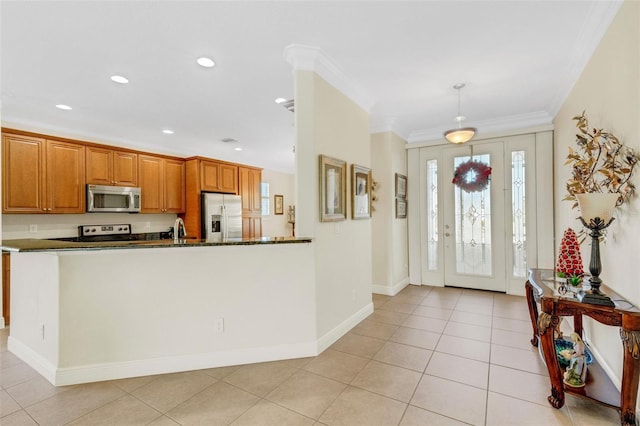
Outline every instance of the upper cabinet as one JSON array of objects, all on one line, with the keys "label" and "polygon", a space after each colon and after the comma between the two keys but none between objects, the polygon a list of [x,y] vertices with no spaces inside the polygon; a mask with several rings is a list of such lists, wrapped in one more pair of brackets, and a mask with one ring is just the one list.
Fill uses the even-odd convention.
[{"label": "upper cabinet", "polygon": [[262,170],[248,167],[239,167],[239,183],[240,189],[239,193],[242,198],[242,215],[261,215],[261,180]]},{"label": "upper cabinet", "polygon": [[181,160],[145,155],[139,155],[138,161],[139,181],[139,185],[141,189],[141,213],[183,213],[185,210],[185,163]]},{"label": "upper cabinet", "polygon": [[201,191],[212,192],[219,192],[224,193],[237,194],[238,190],[238,167],[235,165],[221,162],[206,160],[199,160],[200,164],[200,187]]},{"label": "upper cabinet", "polygon": [[3,174],[3,213],[84,213],[86,209],[85,202],[85,146],[77,144],[21,135],[3,134],[2,164]]},{"label": "upper cabinet", "polygon": [[124,186],[131,187],[136,187],[138,184],[138,157],[137,153],[109,149],[100,147],[87,146],[86,151],[87,184]]}]

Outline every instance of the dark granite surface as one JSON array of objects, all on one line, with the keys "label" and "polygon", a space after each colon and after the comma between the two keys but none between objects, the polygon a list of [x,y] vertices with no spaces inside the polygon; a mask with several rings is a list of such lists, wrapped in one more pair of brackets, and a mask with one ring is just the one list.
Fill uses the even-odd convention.
[{"label": "dark granite surface", "polygon": [[195,239],[180,239],[177,243],[173,239],[153,240],[121,241],[113,242],[75,242],[44,239],[27,239],[5,240],[2,242],[0,247],[3,251],[16,252],[70,251],[108,250],[123,249],[161,248],[178,247],[193,247],[216,246],[243,245],[285,244],[300,243],[310,243],[313,239],[302,237],[262,237],[264,238],[244,239],[233,239],[223,242],[210,242],[205,240]]}]

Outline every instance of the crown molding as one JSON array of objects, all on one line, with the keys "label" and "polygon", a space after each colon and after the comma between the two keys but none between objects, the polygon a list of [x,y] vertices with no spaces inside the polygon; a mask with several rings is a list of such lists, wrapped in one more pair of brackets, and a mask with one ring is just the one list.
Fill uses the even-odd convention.
[{"label": "crown molding", "polygon": [[382,133],[387,132],[391,132],[395,134],[402,139],[406,141],[408,140],[408,136],[407,132],[400,128],[398,124],[398,117],[371,117],[370,134]]},{"label": "crown molding", "polygon": [[294,71],[300,70],[309,71],[313,71],[366,111],[370,112],[374,102],[372,97],[361,86],[356,83],[345,74],[337,63],[325,53],[322,49],[318,47],[296,44],[292,44],[284,48],[284,60],[293,66]]},{"label": "crown molding", "polygon": [[547,109],[551,115],[555,117],[566,100],[573,88],[612,22],[624,2],[623,0],[613,0],[611,1],[598,1],[590,2],[586,18],[577,36],[572,50],[575,54],[571,63],[567,71],[559,76],[558,81],[558,91],[549,104]]},{"label": "crown molding", "polygon": [[[502,133],[517,129],[527,128],[548,125],[552,124],[553,117],[545,111],[539,111],[537,112],[508,116],[494,119],[472,122],[466,122],[464,127],[474,127],[478,129],[476,139],[484,137],[489,134],[498,133]],[[445,143],[442,127],[434,128],[411,132],[408,139],[408,143],[431,142]]]}]

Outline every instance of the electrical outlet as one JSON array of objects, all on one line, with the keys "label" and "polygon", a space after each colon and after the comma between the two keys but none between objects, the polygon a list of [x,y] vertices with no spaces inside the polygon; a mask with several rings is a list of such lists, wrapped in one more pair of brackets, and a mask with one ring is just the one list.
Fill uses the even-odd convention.
[{"label": "electrical outlet", "polygon": [[29,227],[29,233],[37,233],[38,231],[38,225],[36,224],[30,224]]},{"label": "electrical outlet", "polygon": [[223,333],[224,331],[224,318],[220,317],[221,318],[217,318],[214,322],[214,332],[217,333]]}]

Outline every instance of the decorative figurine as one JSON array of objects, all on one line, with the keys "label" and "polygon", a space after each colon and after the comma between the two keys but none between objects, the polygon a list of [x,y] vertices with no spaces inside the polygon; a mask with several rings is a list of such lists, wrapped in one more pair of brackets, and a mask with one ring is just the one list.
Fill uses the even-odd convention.
[{"label": "decorative figurine", "polygon": [[573,343],[573,353],[571,357],[569,366],[564,374],[564,383],[572,387],[576,387],[577,388],[585,386],[586,380],[587,368],[585,352],[585,344],[577,333],[572,333],[571,336]]}]

